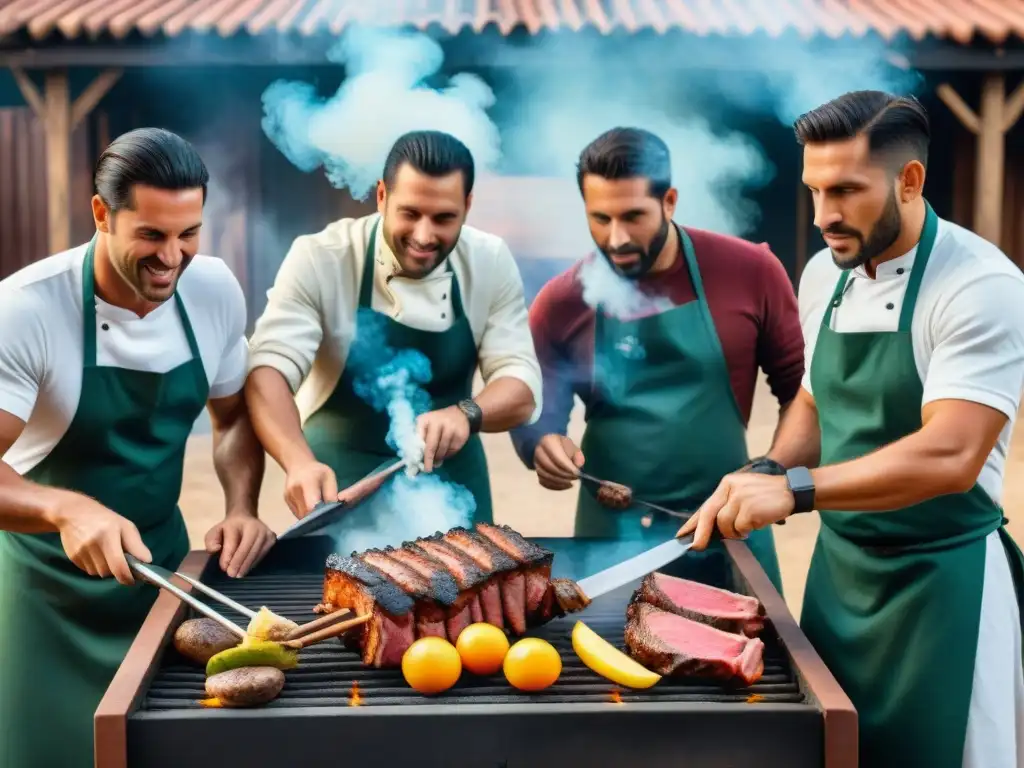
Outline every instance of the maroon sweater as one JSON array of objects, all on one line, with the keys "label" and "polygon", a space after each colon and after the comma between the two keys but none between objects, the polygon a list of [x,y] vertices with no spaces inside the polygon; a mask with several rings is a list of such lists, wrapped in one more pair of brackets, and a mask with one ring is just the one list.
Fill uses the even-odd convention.
[{"label": "maroon sweater", "polygon": [[[745,424],[749,421],[759,367],[766,373],[771,390],[781,405],[788,404],[798,391],[804,371],[804,345],[795,293],[783,265],[765,244],[756,245],[742,239],[686,227],[692,240],[707,300],[728,367],[733,393]],[[549,281],[537,295],[529,310],[530,325],[543,376],[543,412],[536,423],[512,431],[511,436],[520,459],[532,469],[534,448],[542,436],[553,433],[565,435],[575,395],[589,405],[594,357],[595,310],[583,302],[578,263]],[[639,279],[639,288],[648,294],[666,296],[676,307],[697,299],[684,260],[681,256],[669,270]]]}]

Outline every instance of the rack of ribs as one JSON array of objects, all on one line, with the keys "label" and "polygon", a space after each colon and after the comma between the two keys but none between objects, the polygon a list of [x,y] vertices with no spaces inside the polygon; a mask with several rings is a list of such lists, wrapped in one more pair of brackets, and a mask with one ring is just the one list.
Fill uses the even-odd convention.
[{"label": "rack of ribs", "polygon": [[550,578],[554,553],[526,539],[508,526],[477,523],[473,529],[458,527],[397,546],[346,555],[330,555],[326,567],[322,604],[317,609],[319,613],[349,609],[373,617],[345,641],[360,650],[365,665],[381,668],[399,666],[405,650],[419,637],[440,636],[454,643],[463,629],[473,622],[488,622],[520,637],[530,628],[584,608],[591,602],[572,580]]}]

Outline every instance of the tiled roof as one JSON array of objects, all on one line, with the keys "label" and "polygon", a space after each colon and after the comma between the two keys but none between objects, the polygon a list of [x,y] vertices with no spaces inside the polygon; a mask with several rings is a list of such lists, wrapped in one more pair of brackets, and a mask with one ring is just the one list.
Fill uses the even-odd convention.
[{"label": "tiled roof", "polygon": [[1013,34],[1024,38],[1024,0],[0,0],[0,35],[25,30],[36,40],[56,32],[69,39],[106,33],[120,38],[137,31],[144,35],[176,36],[188,31],[213,33],[227,37],[238,33],[259,34],[275,31],[311,35],[324,30],[336,34],[354,20],[425,28],[436,24],[454,34],[468,27],[478,31],[492,24],[505,34],[520,25],[532,33],[592,27],[601,32],[652,30],[663,32],[674,29],[699,34],[749,34],[760,31],[774,37],[790,30],[805,35],[822,34],[834,37],[876,33],[887,39],[904,32],[916,40],[931,35],[967,43],[975,34],[998,44]]}]

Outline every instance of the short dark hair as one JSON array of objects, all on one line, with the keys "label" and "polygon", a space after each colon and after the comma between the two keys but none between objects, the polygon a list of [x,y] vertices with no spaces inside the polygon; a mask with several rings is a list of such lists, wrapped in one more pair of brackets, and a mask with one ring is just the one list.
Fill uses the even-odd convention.
[{"label": "short dark hair", "polygon": [[136,185],[144,185],[166,190],[181,190],[202,188],[204,203],[206,198],[209,173],[200,155],[190,143],[176,134],[160,128],[140,128],[119,136],[100,155],[93,173],[93,189],[112,213],[134,207],[133,190]]},{"label": "short dark hair", "polygon": [[388,190],[392,189],[398,172],[401,166],[407,163],[417,171],[436,178],[459,171],[463,176],[466,197],[472,192],[475,179],[475,169],[473,157],[467,146],[457,138],[445,132],[430,130],[422,130],[407,133],[399,137],[389,152],[384,165],[383,179]]},{"label": "short dark hair", "polygon": [[642,177],[648,179],[650,195],[661,199],[671,187],[671,156],[667,145],[661,138],[643,129],[628,127],[618,127],[607,131],[595,139],[581,152],[577,166],[577,181],[582,193],[584,176],[591,173],[605,179],[614,180]]},{"label": "short dark hair", "polygon": [[797,140],[802,145],[851,139],[863,134],[868,138],[870,152],[895,168],[899,168],[913,158],[926,166],[930,136],[929,117],[923,105],[913,96],[900,96],[876,90],[860,90],[846,93],[800,116],[793,124]]}]

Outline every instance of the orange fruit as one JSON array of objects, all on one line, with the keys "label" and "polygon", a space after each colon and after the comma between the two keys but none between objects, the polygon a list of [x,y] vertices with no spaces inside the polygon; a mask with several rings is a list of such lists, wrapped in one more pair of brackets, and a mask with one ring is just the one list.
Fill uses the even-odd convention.
[{"label": "orange fruit", "polygon": [[548,687],[556,682],[562,670],[562,662],[558,651],[548,642],[538,638],[525,638],[512,645],[505,657],[503,664],[504,675],[511,685],[523,691],[537,691]]},{"label": "orange fruit", "polygon": [[499,671],[509,648],[509,642],[504,632],[493,624],[478,622],[470,625],[463,630],[457,639],[456,648],[461,658],[462,665],[471,672],[478,675],[490,675]]},{"label": "orange fruit", "polygon": [[457,682],[461,674],[462,666],[460,656],[454,645],[445,639],[434,636],[420,638],[413,642],[403,655],[401,666],[404,678],[412,688],[423,694],[434,694],[447,690]]}]

